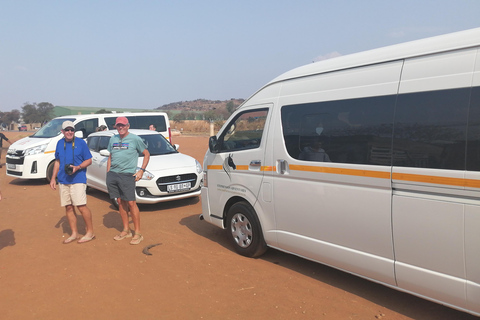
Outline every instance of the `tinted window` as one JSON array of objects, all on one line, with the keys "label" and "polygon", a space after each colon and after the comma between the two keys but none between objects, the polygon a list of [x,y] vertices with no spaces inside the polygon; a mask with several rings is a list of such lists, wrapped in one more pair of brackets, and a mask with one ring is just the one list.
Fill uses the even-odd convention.
[{"label": "tinted window", "polygon": [[391,148],[393,115],[395,96],[377,97],[332,101],[286,106],[281,108],[283,133],[286,149],[290,156],[296,159],[308,161],[329,161],[341,163],[391,165]]},{"label": "tinted window", "polygon": [[[163,115],[153,115],[145,116],[139,115],[137,116],[127,116],[130,124],[130,129],[149,129],[150,124],[154,124],[158,132],[163,132],[167,131],[167,126],[165,118]],[[113,129],[115,124],[116,118],[122,114],[119,114],[113,117],[105,117],[105,121],[109,129]]]},{"label": "tinted window", "polygon": [[227,126],[228,129],[223,131],[222,135],[218,138],[219,144],[219,152],[251,149],[259,147],[262,137],[268,111],[268,109],[258,109],[249,111],[238,114]]},{"label": "tinted window", "polygon": [[471,105],[468,124],[467,153],[467,170],[480,171],[480,87],[476,87],[472,89],[471,101]]},{"label": "tinted window", "polygon": [[96,137],[89,137],[87,140],[87,144],[90,150],[95,151],[99,150],[98,149],[98,145],[99,141],[100,140],[98,136],[94,136]]},{"label": "tinted window", "polygon": [[100,139],[98,146],[98,150],[103,150],[108,148],[109,140],[110,140],[110,136],[101,136]]},{"label": "tinted window", "polygon": [[82,131],[83,133],[83,137],[85,138],[92,133],[96,131],[95,130],[98,126],[98,119],[96,118],[92,119],[81,121],[79,123],[75,124],[75,130],[78,131]]},{"label": "tinted window", "polygon": [[399,95],[395,117],[393,160],[394,166],[401,166],[446,169],[464,170],[466,160],[465,155],[468,106],[470,95],[470,88],[425,92]]}]

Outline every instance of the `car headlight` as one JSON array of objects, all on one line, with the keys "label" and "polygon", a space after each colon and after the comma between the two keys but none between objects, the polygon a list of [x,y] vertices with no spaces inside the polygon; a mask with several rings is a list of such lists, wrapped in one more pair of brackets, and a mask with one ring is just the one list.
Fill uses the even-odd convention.
[{"label": "car headlight", "polygon": [[48,144],[43,144],[38,146],[26,149],[25,150],[24,155],[26,156],[33,155],[37,154],[44,153],[45,149],[46,149]]},{"label": "car headlight", "polygon": [[198,174],[201,174],[203,170],[201,164],[196,160],[195,159],[196,163],[196,169]]},{"label": "car headlight", "polygon": [[[154,179],[154,175],[148,171],[145,170],[143,173],[141,180],[150,180]],[[137,172],[138,171],[142,169],[139,167],[136,168]]]}]

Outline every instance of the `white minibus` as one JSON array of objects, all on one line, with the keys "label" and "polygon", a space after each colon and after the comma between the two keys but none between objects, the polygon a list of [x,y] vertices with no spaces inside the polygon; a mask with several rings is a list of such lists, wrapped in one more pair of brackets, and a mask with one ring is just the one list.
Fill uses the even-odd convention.
[{"label": "white minibus", "polygon": [[235,111],[218,133],[209,139],[209,148],[204,159],[204,186],[202,190],[202,219],[226,230],[237,252],[248,257],[260,256],[270,246],[469,313],[480,315],[480,28],[339,57],[311,64],[289,71],[266,84]]},{"label": "white minibus", "polygon": [[142,112],[140,113],[119,113],[76,115],[70,115],[58,117],[51,120],[31,136],[18,140],[9,147],[6,157],[7,168],[6,172],[8,176],[24,179],[38,179],[45,178],[50,181],[53,171],[54,155],[57,142],[63,137],[61,130],[61,126],[63,122],[69,120],[75,123],[75,136],[81,138],[86,139],[89,134],[95,131],[98,126],[105,125],[109,129],[113,129],[117,117],[122,116],[128,117],[131,129],[148,129],[151,124],[155,125],[157,131],[161,133],[165,138],[171,142],[171,133],[168,115],[163,112]]}]

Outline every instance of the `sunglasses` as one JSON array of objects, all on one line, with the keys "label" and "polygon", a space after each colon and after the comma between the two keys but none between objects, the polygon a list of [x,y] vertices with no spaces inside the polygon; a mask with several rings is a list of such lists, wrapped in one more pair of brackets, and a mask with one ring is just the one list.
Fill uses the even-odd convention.
[{"label": "sunglasses", "polygon": [[72,128],[67,128],[63,130],[66,132],[72,132],[76,131]]}]

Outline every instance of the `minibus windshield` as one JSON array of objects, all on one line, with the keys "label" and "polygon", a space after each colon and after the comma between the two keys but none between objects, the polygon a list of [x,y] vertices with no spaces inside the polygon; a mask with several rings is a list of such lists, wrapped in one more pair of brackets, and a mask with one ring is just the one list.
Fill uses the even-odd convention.
[{"label": "minibus windshield", "polygon": [[41,138],[51,138],[56,136],[60,134],[61,133],[62,125],[64,121],[72,121],[72,122],[76,119],[69,119],[63,118],[61,119],[54,119],[50,121],[46,124],[33,135],[30,137]]}]

